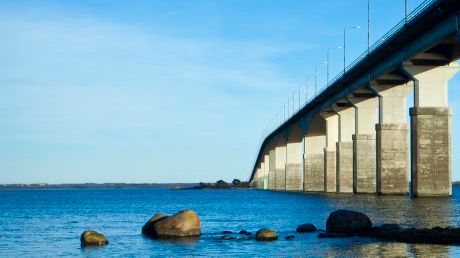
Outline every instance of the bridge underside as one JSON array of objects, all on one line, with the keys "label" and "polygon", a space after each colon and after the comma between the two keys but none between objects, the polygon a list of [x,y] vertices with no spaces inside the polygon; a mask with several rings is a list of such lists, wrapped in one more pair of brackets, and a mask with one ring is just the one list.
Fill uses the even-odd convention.
[{"label": "bridge underside", "polygon": [[[327,87],[324,91],[266,138],[262,146],[251,177],[251,182],[258,188],[263,188],[265,179],[269,189],[295,191],[376,194],[406,194],[410,191],[415,196],[448,196],[452,195],[451,178],[451,111],[448,105],[448,82],[460,68],[455,62],[460,55],[460,18],[458,14],[460,3],[451,0],[437,1],[438,6],[430,7],[416,19],[407,24],[396,34],[354,66],[342,77]],[[407,110],[405,101],[410,93],[414,95],[414,106]],[[410,125],[406,121],[409,113]],[[412,153],[409,158],[409,145]]]}]

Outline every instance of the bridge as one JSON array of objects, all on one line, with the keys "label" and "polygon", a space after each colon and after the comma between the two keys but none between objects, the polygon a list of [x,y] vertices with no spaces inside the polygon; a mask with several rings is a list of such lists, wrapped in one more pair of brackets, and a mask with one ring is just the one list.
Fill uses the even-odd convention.
[{"label": "bridge", "polygon": [[[384,194],[411,194],[415,196],[448,196],[452,195],[451,164],[451,110],[448,105],[448,81],[460,68],[455,62],[460,57],[460,0],[427,0],[417,8],[379,40],[367,51],[359,57],[315,97],[265,137],[258,152],[249,181],[255,188],[282,191],[326,192]],[[414,95],[414,106],[407,110],[406,99],[410,93]],[[410,126],[405,122],[408,112],[410,116]],[[408,178],[410,171],[410,186]]]}]

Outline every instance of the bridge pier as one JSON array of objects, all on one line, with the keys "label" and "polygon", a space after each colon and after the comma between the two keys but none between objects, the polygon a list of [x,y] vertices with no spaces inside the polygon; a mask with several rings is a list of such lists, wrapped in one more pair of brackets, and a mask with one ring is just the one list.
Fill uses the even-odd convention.
[{"label": "bridge pier", "polygon": [[[377,98],[373,97],[369,98],[358,97],[354,97],[349,99],[353,104],[355,108],[355,133],[352,137],[353,141],[353,193],[376,193],[376,144],[375,125],[377,122]],[[367,95],[370,93],[357,93],[356,96],[361,96],[358,94]]]},{"label": "bridge pier", "polygon": [[303,142],[303,137],[300,128],[296,128],[292,129],[288,138],[286,149],[286,165],[285,169],[286,177],[286,190],[291,191],[302,191],[303,189]]},{"label": "bridge pier", "polygon": [[337,192],[336,177],[337,173],[336,162],[336,144],[338,141],[338,115],[333,111],[331,112],[324,112],[320,115],[325,119],[326,125],[326,147],[323,149],[324,153],[324,170],[325,192]]},{"label": "bridge pier", "polygon": [[256,184],[258,189],[263,189],[263,163],[264,162],[260,163],[258,170],[258,175],[257,184]]},{"label": "bridge pier", "polygon": [[409,73],[414,81],[414,107],[410,109],[411,123],[412,172],[411,177],[412,194],[415,196],[449,196],[452,194],[451,175],[451,111],[448,107],[447,97],[448,81],[458,70],[458,65],[453,63],[449,66],[417,66],[405,65],[404,70]]},{"label": "bridge pier", "polygon": [[338,114],[339,120],[339,140],[336,144],[336,180],[337,192],[346,193],[353,193],[353,149],[352,136],[355,130],[355,112],[354,107],[344,105],[339,106],[335,105],[332,109]]},{"label": "bridge pier", "polygon": [[264,155],[264,162],[262,163],[263,173],[263,177],[262,184],[263,188],[261,189],[267,190],[268,188],[268,182],[269,164],[269,157],[268,153]]},{"label": "bridge pier", "polygon": [[407,178],[409,157],[408,156],[409,151],[408,144],[408,131],[406,122],[406,97],[412,87],[405,85],[372,85],[371,87],[379,96],[379,123],[375,125],[377,140],[377,194],[408,194],[408,182]]},{"label": "bridge pier", "polygon": [[275,180],[276,175],[276,171],[275,167],[276,161],[276,157],[275,148],[269,150],[269,163],[268,182],[268,189],[270,190],[274,190],[276,187],[276,178]]},{"label": "bridge pier", "polygon": [[284,143],[280,143],[276,146],[275,151],[275,174],[276,172],[275,179],[276,183],[275,184],[275,189],[278,190],[286,190],[286,170],[285,172],[286,166],[286,151],[287,147],[285,141]]},{"label": "bridge pier", "polygon": [[287,158],[285,171],[286,175],[286,190],[291,191],[303,191],[303,172],[302,149],[302,142],[296,142],[294,143],[287,143]]},{"label": "bridge pier", "polygon": [[314,120],[312,121],[307,134],[304,139],[304,191],[313,192],[324,192],[325,188],[324,165],[324,148],[326,143],[325,126],[325,120],[320,116],[316,116]]}]

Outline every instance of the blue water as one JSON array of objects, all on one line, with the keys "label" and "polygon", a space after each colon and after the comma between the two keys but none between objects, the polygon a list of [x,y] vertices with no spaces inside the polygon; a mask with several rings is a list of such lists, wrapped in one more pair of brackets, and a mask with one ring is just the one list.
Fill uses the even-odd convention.
[{"label": "blue water", "polygon": [[[453,198],[432,199],[428,198],[412,200],[402,196],[388,196],[292,193],[251,190],[187,190],[153,189],[17,190],[8,190],[0,191],[0,257],[46,257],[69,256],[100,257],[155,257],[188,256],[292,256],[300,257],[309,256],[372,256],[379,255],[410,256],[422,255],[433,256],[460,256],[460,247],[451,246],[393,243],[381,242],[365,238],[327,239],[317,239],[317,233],[295,234],[295,228],[302,223],[313,223],[323,230],[328,213],[340,208],[352,209],[364,212],[370,216],[374,224],[387,223],[398,223],[408,226],[426,227],[439,226],[460,226],[460,189],[454,188]],[[199,240],[190,242],[176,242],[152,240],[141,235],[141,229],[145,221],[157,212],[174,213],[184,209],[194,209],[202,218],[202,230],[203,234]],[[280,233],[280,240],[275,242],[259,242],[243,239],[237,233],[234,240],[221,240],[221,231],[228,230],[232,231],[247,230],[254,232],[263,227],[273,228]],[[86,228],[103,232],[111,242],[108,246],[85,248],[80,247],[79,236]],[[292,241],[283,239],[288,235],[296,235]]]}]

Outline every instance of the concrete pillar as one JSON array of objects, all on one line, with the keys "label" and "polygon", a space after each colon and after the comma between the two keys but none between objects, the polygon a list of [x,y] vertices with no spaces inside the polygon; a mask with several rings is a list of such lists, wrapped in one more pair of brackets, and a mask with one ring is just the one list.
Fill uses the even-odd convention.
[{"label": "concrete pillar", "polygon": [[264,155],[263,170],[263,189],[266,190],[268,189],[268,185],[269,167],[269,157],[268,153]]},{"label": "concrete pillar", "polygon": [[268,183],[268,189],[270,190],[274,190],[276,187],[275,175],[276,175],[275,167],[276,161],[275,148],[274,148],[269,151],[269,164]]},{"label": "concrete pillar", "polygon": [[411,123],[411,143],[412,155],[411,164],[412,172],[411,176],[412,186],[412,192],[414,196],[449,196],[452,194],[451,175],[451,111],[448,107],[447,96],[447,92],[448,81],[458,70],[458,66],[454,63],[449,66],[436,67],[432,66],[404,66],[405,70],[414,77],[415,81],[414,86],[414,107],[410,109]]},{"label": "concrete pillar", "polygon": [[291,131],[287,144],[286,153],[287,154],[286,159],[286,190],[295,191],[303,191],[303,150],[302,141],[303,137],[299,129],[293,128]]},{"label": "concrete pillar", "polygon": [[286,145],[285,143],[281,145],[278,145],[275,149],[275,156],[276,154],[275,161],[275,169],[276,173],[275,178],[276,183],[275,184],[275,189],[278,190],[286,190],[286,175],[285,171],[286,167]]},{"label": "concrete pillar", "polygon": [[413,87],[406,85],[372,85],[371,87],[379,96],[379,122],[375,125],[376,135],[376,144],[377,194],[408,194],[408,184],[407,175],[409,166],[408,162],[409,158],[408,155],[409,151],[408,144],[408,130],[406,122],[406,96]]},{"label": "concrete pillar", "polygon": [[339,119],[339,140],[336,145],[336,164],[337,168],[336,180],[337,192],[346,193],[353,193],[353,151],[352,136],[355,132],[355,112],[354,107],[339,107],[335,106],[333,110],[337,112]]},{"label": "concrete pillar", "polygon": [[309,127],[308,132],[304,139],[304,191],[313,192],[325,192],[324,169],[324,149],[326,145],[326,137],[325,133],[326,129],[325,120],[321,116],[317,116],[311,123]]},{"label": "concrete pillar", "polygon": [[263,189],[263,183],[262,185],[263,179],[263,171],[261,167],[262,165],[260,162],[258,169],[257,167],[257,171],[255,179],[255,187],[258,189]]},{"label": "concrete pillar", "polygon": [[333,112],[324,112],[322,115],[326,122],[326,146],[324,149],[324,168],[325,192],[337,192],[336,179],[337,170],[336,167],[336,144],[338,141],[338,115]]},{"label": "concrete pillar", "polygon": [[359,99],[354,98],[352,101],[355,107],[355,130],[356,132],[353,136],[353,193],[376,193],[376,142],[375,125],[377,122],[377,108],[378,102],[377,98]]}]

